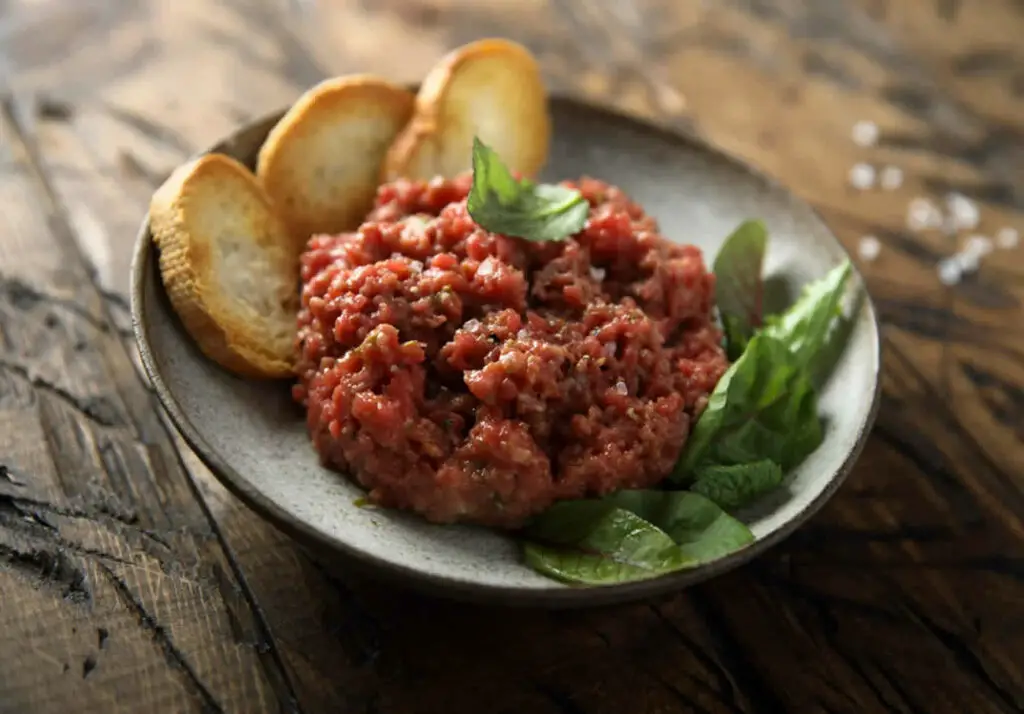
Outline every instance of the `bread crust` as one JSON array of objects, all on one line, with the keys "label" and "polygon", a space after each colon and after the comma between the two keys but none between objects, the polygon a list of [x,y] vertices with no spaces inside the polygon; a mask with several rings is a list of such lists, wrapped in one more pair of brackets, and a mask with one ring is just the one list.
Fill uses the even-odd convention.
[{"label": "bread crust", "polygon": [[355,229],[372,207],[384,158],[388,148],[412,115],[415,97],[411,92],[376,76],[365,74],[332,78],[319,83],[304,93],[270,131],[259,153],[256,174],[297,242],[304,246],[312,234],[341,232]]},{"label": "bread crust", "polygon": [[[298,307],[298,253],[283,222],[274,212],[272,204],[251,172],[237,161],[223,154],[207,154],[178,167],[150,199],[149,226],[159,253],[160,275],[170,302],[190,336],[205,355],[228,370],[242,376],[258,378],[284,378],[293,376],[295,315]],[[249,265],[237,263],[237,255],[258,258],[262,272],[258,296],[224,288],[243,277],[229,272]],[[254,297],[263,301],[262,310],[252,307]]]},{"label": "bread crust", "polygon": [[[472,139],[475,134],[495,149],[510,168],[526,176],[536,175],[546,162],[550,144],[551,126],[542,72],[534,56],[522,45],[505,39],[489,38],[467,44],[449,53],[431,69],[417,94],[412,118],[392,144],[383,163],[381,179],[386,182],[402,177],[428,180],[438,175],[448,178],[471,168]],[[490,93],[491,102],[479,102],[485,91]],[[485,111],[494,113],[489,117],[480,116]]]}]

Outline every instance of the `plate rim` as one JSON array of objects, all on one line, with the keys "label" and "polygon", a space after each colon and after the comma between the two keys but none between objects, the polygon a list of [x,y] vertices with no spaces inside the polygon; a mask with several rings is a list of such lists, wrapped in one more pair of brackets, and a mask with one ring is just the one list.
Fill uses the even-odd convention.
[{"label": "plate rim", "polygon": [[[491,585],[455,579],[394,562],[385,562],[317,528],[284,510],[229,464],[206,441],[186,415],[159,370],[150,343],[145,292],[149,280],[157,281],[154,272],[156,258],[147,209],[136,235],[130,269],[130,303],[132,327],[142,366],[160,403],[183,440],[219,482],[257,514],[305,548],[345,557],[346,562],[371,575],[379,575],[430,594],[467,602],[550,608],[597,606],[636,600],[683,589],[731,571],[776,546],[821,509],[844,483],[862,453],[876,419],[881,397],[882,341],[876,310],[862,274],[851,259],[855,276],[865,290],[864,309],[874,333],[874,385],[865,422],[860,425],[852,448],[820,493],[778,529],[741,550],[707,564],[691,569],[640,581],[596,586],[572,586],[559,583],[549,589],[526,588],[512,585]],[[655,123],[569,95],[554,95],[549,102],[635,130],[710,155],[747,174],[806,208],[842,254],[850,256],[819,211],[774,177],[717,146],[694,130]],[[182,164],[213,151],[231,154],[230,148],[240,136],[263,126],[268,130],[287,110],[283,109],[246,122],[227,137],[186,159]]]}]

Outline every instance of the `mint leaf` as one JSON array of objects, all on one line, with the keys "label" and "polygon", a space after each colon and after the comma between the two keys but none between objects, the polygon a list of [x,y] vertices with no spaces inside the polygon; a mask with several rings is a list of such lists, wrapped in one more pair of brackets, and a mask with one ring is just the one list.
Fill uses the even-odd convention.
[{"label": "mint leaf", "polygon": [[714,260],[713,271],[716,279],[715,300],[721,316],[726,338],[727,352],[731,360],[735,360],[741,355],[754,331],[761,326],[763,307],[763,288],[762,271],[767,242],[767,231],[762,221],[751,220],[743,222],[726,240]]},{"label": "mint leaf", "polygon": [[703,495],[724,509],[735,509],[749,504],[778,487],[783,479],[783,472],[780,466],[770,460],[765,460],[729,465],[710,465],[703,468],[697,473],[696,480],[690,488],[692,492]]},{"label": "mint leaf", "polygon": [[589,215],[590,205],[580,192],[563,186],[547,184],[535,184],[527,180],[516,180],[495,152],[475,137],[473,151],[473,183],[467,201],[468,212],[475,222],[488,231],[538,242],[562,240],[582,230]]},{"label": "mint leaf", "polygon": [[724,512],[712,502],[696,494],[684,492],[646,491],[622,491],[600,500],[582,500],[557,503],[533,521],[526,531],[525,556],[527,564],[540,572],[570,583],[597,584],[619,583],[645,579],[696,566],[727,555],[753,542],[753,536],[746,526]]},{"label": "mint leaf", "polygon": [[850,260],[845,260],[824,277],[805,286],[800,297],[793,306],[781,314],[772,318],[764,329],[764,334],[781,342],[792,352],[799,367],[816,373],[821,370],[817,363],[832,331],[842,319],[842,302],[848,280],[852,272]]},{"label": "mint leaf", "polygon": [[767,459],[776,463],[785,471],[798,464],[822,442],[822,428],[817,413],[816,394],[807,372],[800,368],[795,356],[784,343],[760,332],[751,341],[740,359],[733,363],[718,383],[691,434],[688,442],[671,478],[677,482],[694,478],[702,468],[712,465],[743,464]]}]

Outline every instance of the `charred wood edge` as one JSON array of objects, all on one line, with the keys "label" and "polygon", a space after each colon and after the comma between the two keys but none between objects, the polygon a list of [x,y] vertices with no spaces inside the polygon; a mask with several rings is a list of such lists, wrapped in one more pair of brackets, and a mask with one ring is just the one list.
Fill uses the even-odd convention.
[{"label": "charred wood edge", "polygon": [[[162,430],[162,438],[169,443],[168,450],[173,453],[178,467],[186,479],[189,489],[202,511],[245,597],[258,632],[267,642],[266,648],[256,648],[259,654],[265,649],[270,658],[261,657],[268,680],[286,711],[301,712],[294,685],[274,640],[264,612],[257,602],[233,550],[228,543],[202,495],[201,490],[171,440],[165,424],[157,418],[158,429]],[[97,278],[90,266],[90,261],[83,255],[58,194],[49,179],[37,146],[32,138],[21,126],[9,98],[0,99],[0,121],[4,121],[11,129],[12,139],[25,153],[33,185],[40,194],[45,206],[49,207],[55,218],[51,228],[69,258],[79,261],[90,280],[91,286],[103,299],[101,303],[106,321],[112,323],[113,319],[110,313],[109,296],[98,287]],[[208,690],[202,686],[204,699],[211,696]],[[156,621],[143,610],[148,622]],[[144,390],[148,400],[153,401],[149,391]],[[190,672],[190,677],[195,679],[195,672]],[[132,600],[139,608],[142,604]],[[125,356],[131,361],[130,355]]]}]

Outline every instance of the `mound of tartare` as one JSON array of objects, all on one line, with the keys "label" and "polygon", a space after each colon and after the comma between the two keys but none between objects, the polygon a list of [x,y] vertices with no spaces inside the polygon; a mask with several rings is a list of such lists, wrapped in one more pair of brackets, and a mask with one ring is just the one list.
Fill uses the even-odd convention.
[{"label": "mound of tartare", "polygon": [[577,189],[591,206],[583,230],[561,241],[537,242],[495,234],[480,227],[466,211],[471,174],[453,180],[397,181],[379,187],[374,210],[356,232],[312,237],[302,260],[297,399],[306,407],[313,442],[325,465],[349,473],[368,490],[373,504],[416,511],[434,522],[470,522],[514,528],[558,500],[652,486],[668,476],[686,441],[690,427],[728,365],[713,316],[714,281],[697,247],[672,243],[661,235],[655,221],[616,187],[591,179],[561,185]]}]

